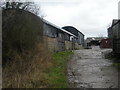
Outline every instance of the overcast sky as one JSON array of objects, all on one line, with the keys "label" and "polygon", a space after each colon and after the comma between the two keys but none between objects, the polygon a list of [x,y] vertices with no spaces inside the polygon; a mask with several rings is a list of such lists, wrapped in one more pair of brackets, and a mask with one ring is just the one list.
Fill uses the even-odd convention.
[{"label": "overcast sky", "polygon": [[44,20],[45,19],[56,25],[60,27],[67,26],[73,26],[83,33],[86,37],[103,36],[107,36],[107,29],[108,25],[112,22],[113,19],[117,19],[118,17],[118,1],[120,0],[42,0],[38,2],[42,10],[43,11],[41,12],[45,14]]}]

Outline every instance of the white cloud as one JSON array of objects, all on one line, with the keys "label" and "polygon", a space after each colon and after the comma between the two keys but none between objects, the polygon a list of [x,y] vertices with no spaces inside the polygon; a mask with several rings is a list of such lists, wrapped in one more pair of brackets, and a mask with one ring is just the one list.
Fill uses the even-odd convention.
[{"label": "white cloud", "polygon": [[107,26],[112,20],[113,19],[117,18],[118,10],[118,1],[120,0],[56,0],[44,0],[43,2],[43,0],[39,2],[43,11],[47,16],[44,18],[46,19],[52,23],[56,24],[57,26],[62,27],[68,25],[74,26],[76,28],[86,35],[87,37],[90,36],[97,36],[101,34],[102,35],[107,36]]}]

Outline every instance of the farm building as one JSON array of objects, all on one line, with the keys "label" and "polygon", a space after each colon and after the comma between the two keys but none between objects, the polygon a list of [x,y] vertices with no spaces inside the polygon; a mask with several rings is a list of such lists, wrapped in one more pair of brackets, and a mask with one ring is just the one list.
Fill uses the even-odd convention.
[{"label": "farm building", "polygon": [[80,31],[75,28],[71,26],[64,26],[66,27],[62,27],[62,28],[75,35],[78,37],[77,42],[79,45],[84,46],[84,34],[80,32]]},{"label": "farm building", "polygon": [[112,47],[114,55],[118,56],[119,54],[120,56],[120,20],[118,19],[114,19],[110,28],[108,28],[108,37],[111,38],[112,38]]},{"label": "farm building", "polygon": [[108,38],[113,38],[113,34],[112,29],[110,26],[108,29]]},{"label": "farm building", "polygon": [[[44,40],[46,44],[46,47],[51,51],[56,52],[60,51],[69,50],[79,49],[81,47],[79,43],[78,44],[78,40],[79,36],[78,38],[79,35],[77,35],[68,31],[57,26],[51,23],[44,19],[43,20],[43,30]],[[84,36],[83,39],[84,41]]]},{"label": "farm building", "polygon": [[91,46],[100,46],[101,42],[102,39],[106,39],[106,37],[88,37],[85,41],[85,47],[87,48],[91,48]]}]

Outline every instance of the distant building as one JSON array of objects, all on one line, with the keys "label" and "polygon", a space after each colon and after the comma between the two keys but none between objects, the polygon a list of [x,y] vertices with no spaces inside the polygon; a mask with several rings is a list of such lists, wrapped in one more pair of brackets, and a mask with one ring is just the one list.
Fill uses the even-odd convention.
[{"label": "distant building", "polygon": [[43,32],[44,38],[46,42],[46,44],[48,48],[48,50],[53,51],[55,52],[60,51],[68,50],[75,49],[75,44],[74,40],[78,38],[77,36],[65,30],[60,28],[60,27],[55,25],[48,21],[44,19],[43,20],[43,30],[44,28]]},{"label": "distant building", "polygon": [[91,46],[100,46],[101,42],[102,39],[106,39],[108,37],[88,37],[85,41],[85,47],[87,48],[91,48]]},{"label": "distant building", "polygon": [[79,36],[81,40],[81,37],[83,38],[83,42],[84,40],[84,36],[82,33],[83,36],[83,37],[81,36],[78,35],[82,34],[80,32],[78,34],[72,33],[66,30],[67,29],[59,28],[61,27],[54,25],[56,24],[53,24],[50,22],[44,19],[43,20],[43,30],[44,40],[45,44],[48,49],[49,50],[55,52],[67,50],[73,50],[82,48],[82,44],[81,46],[78,42],[79,38],[78,40]]},{"label": "distant building", "polygon": [[75,28],[71,26],[64,26],[66,27],[61,27],[64,29],[78,37],[78,39],[76,41],[78,44],[84,46],[84,34],[80,32],[80,31]]}]

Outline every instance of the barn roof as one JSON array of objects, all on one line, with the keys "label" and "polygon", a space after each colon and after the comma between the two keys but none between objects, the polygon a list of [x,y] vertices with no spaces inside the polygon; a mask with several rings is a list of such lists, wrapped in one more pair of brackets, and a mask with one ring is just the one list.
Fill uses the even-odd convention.
[{"label": "barn roof", "polygon": [[84,34],[74,27],[72,26],[66,26],[62,27],[62,28],[68,31],[77,36],[78,36],[78,32],[82,34],[84,37]]},{"label": "barn roof", "polygon": [[112,24],[111,28],[112,27],[114,26],[120,22],[120,19],[113,19]]},{"label": "barn roof", "polygon": [[64,29],[63,29],[56,25],[44,19],[43,18],[43,22],[56,28],[68,34],[77,38],[78,38],[78,37],[70,32],[69,32]]}]

